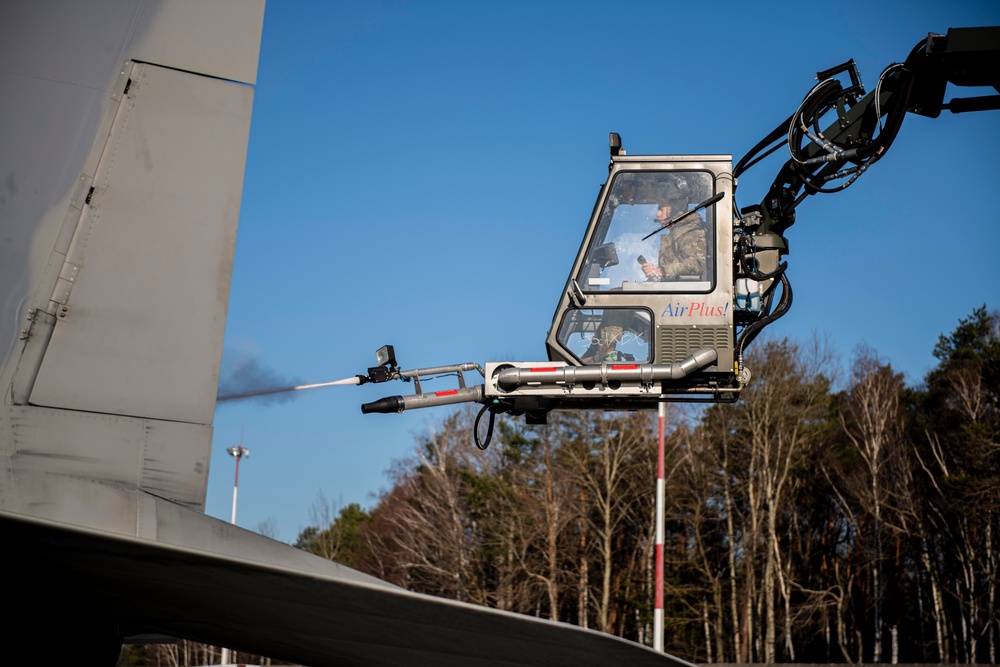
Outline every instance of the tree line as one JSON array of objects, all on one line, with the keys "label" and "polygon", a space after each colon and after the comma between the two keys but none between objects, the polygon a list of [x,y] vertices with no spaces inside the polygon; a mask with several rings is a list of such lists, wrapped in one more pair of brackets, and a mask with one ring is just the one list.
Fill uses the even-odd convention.
[{"label": "tree line", "polygon": [[[933,351],[938,363],[919,386],[912,386],[871,348],[858,349],[841,383],[834,375],[840,365],[822,342],[759,341],[747,359],[755,377],[737,404],[719,404],[697,410],[673,405],[666,434],[665,641],[667,651],[692,662],[885,662],[996,663],[1000,623],[1000,314],[982,307],[941,338]],[[494,443],[483,452],[471,443],[475,412],[459,409],[416,440],[412,456],[393,464],[390,487],[370,510],[355,504],[333,511],[327,503],[316,525],[301,532],[295,545],[411,590],[571,623],[651,645],[654,592],[656,418],[649,413],[551,413],[547,425],[530,426],[498,418]]]}]

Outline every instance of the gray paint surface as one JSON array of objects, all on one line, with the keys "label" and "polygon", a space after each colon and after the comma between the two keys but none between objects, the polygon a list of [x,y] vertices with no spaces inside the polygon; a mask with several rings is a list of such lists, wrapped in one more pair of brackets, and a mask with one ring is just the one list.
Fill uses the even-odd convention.
[{"label": "gray paint surface", "polygon": [[52,299],[59,303],[55,328],[30,396],[32,404],[186,422],[211,423],[227,305],[252,99],[252,88],[146,64],[137,64],[129,71],[129,92],[123,99],[100,158],[90,205],[86,205],[64,261],[63,275],[71,275]]},{"label": "gray paint surface", "polygon": [[[219,87],[255,82],[264,7],[263,0],[86,0],[48,0],[42,3],[25,0],[9,0],[0,10],[0,161],[0,363],[19,353],[18,338],[29,307],[46,307],[45,271],[58,240],[72,234],[75,223],[69,214],[91,183],[121,96],[119,85],[134,60],[213,77]],[[170,176],[163,172],[158,175],[169,186]],[[231,165],[242,172],[242,160]]]}]

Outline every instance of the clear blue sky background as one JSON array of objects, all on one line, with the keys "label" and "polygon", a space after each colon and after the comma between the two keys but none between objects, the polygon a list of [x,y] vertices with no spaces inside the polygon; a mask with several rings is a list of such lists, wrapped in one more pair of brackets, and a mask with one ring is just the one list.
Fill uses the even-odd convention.
[{"label": "clear blue sky background", "polygon": [[[884,66],[904,59],[919,39],[952,27],[1000,24],[1000,2],[793,2],[350,2],[273,0],[267,5],[226,337],[225,364],[250,360],[275,383],[325,382],[365,372],[380,345],[394,344],[402,368],[500,360],[544,360],[544,338],[607,168],[607,133],[618,131],[629,154],[732,154],[735,161],[794,110],[821,71],[854,57],[870,90]],[[998,307],[1000,111],[927,119],[910,114],[889,154],[844,193],[812,197],[799,208],[787,259],[796,299],[791,312],[768,332],[805,341],[815,332],[828,337],[847,361],[858,344],[867,343],[917,384],[934,362],[931,352],[936,339],[981,304]],[[393,383],[296,391],[293,400],[220,403],[216,412],[207,513],[229,520],[235,463],[224,448],[241,441],[252,453],[240,466],[238,524],[255,530],[268,521],[287,542],[309,525],[320,494],[338,507],[355,501],[369,508],[388,483],[385,470],[413,449],[414,435],[436,427],[450,407],[391,415],[361,415],[361,402],[412,391],[412,385]],[[736,195],[740,207],[759,201],[785,156],[761,164],[742,178]],[[426,389],[449,389],[454,382],[441,379]]]}]

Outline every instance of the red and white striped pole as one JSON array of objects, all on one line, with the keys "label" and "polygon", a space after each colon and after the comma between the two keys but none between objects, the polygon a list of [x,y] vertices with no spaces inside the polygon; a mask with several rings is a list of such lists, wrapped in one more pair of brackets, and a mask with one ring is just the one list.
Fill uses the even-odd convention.
[{"label": "red and white striped pole", "polygon": [[665,459],[664,444],[664,439],[666,412],[666,402],[661,401],[658,406],[658,441],[655,520],[656,524],[655,537],[655,592],[653,650],[664,652],[663,602],[664,570],[664,556],[663,552],[664,534],[664,463]]}]

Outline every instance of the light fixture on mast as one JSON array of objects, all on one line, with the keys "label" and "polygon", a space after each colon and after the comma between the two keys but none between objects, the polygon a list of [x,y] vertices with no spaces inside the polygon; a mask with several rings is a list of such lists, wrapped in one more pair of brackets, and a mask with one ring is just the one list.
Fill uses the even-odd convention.
[{"label": "light fixture on mast", "polygon": [[228,453],[236,458],[233,499],[231,521],[232,525],[236,523],[237,500],[238,487],[239,465],[241,459],[245,457],[249,458],[250,453],[249,449],[240,444],[227,449]]}]

